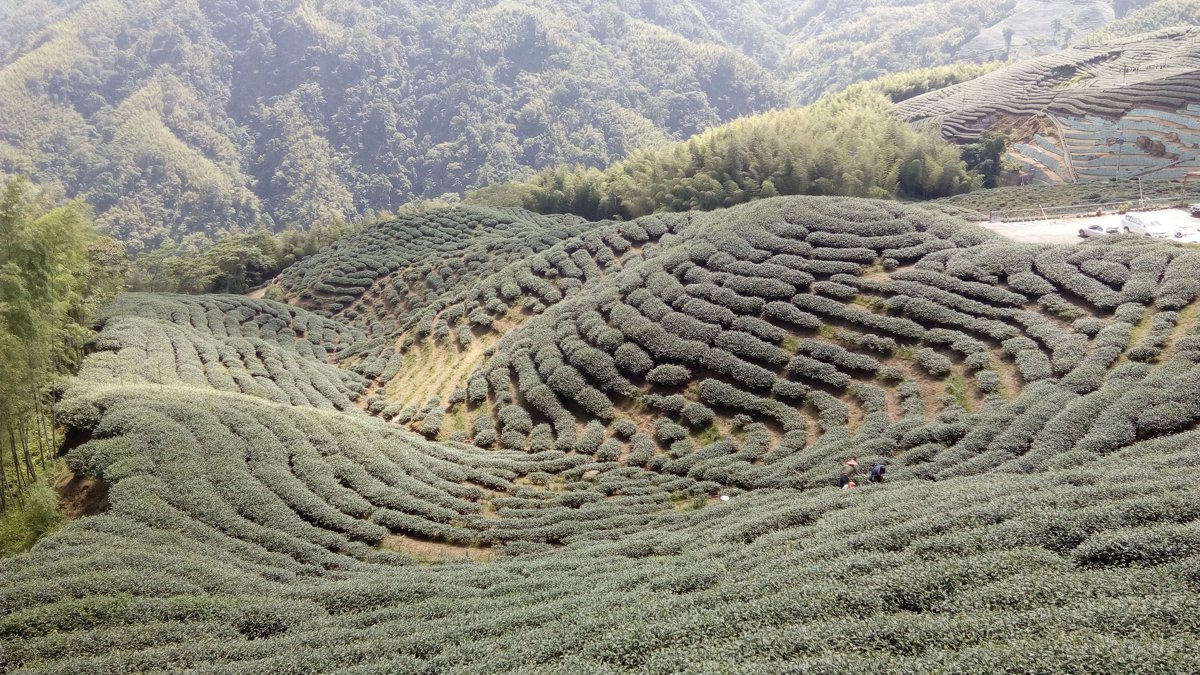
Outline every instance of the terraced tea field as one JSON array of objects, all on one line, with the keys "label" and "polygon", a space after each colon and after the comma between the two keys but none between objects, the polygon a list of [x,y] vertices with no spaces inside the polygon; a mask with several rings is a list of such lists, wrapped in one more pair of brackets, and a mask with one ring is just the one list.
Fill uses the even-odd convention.
[{"label": "terraced tea field", "polygon": [[1074,49],[1025,61],[980,78],[899,103],[900,115],[919,127],[938,130],[946,138],[961,143],[976,140],[986,129],[1010,133],[1014,141],[1011,154],[1039,184],[1054,184],[1143,177],[1149,179],[1178,180],[1200,168],[1200,28],[1180,28]]},{"label": "terraced tea field", "polygon": [[[64,389],[58,417],[70,428],[70,467],[109,486],[108,512],[78,519],[22,557],[0,561],[0,637],[10,672],[172,671],[305,673],[650,672],[1057,672],[1066,664],[1094,664],[1095,672],[1190,672],[1200,640],[1200,491],[1191,473],[1200,457],[1200,252],[1171,242],[1119,236],[1069,246],[1023,245],[919,206],[850,199],[782,198],[722,211],[597,223],[496,209],[452,208],[370,227],[288,270],[277,282],[292,304],[225,296],[125,296],[108,310],[81,374]],[[888,483],[839,491],[833,477],[850,455],[889,465]]]}]

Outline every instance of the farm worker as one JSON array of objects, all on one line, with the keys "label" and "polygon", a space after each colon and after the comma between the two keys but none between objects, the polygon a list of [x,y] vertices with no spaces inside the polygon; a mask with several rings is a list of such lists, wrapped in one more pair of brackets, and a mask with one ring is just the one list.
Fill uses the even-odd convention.
[{"label": "farm worker", "polygon": [[884,475],[886,471],[886,465],[882,464],[877,464],[872,467],[869,476],[869,481],[875,483],[880,483],[884,482]]},{"label": "farm worker", "polygon": [[843,489],[848,489],[855,488],[857,487],[857,483],[855,481],[851,480],[844,487],[843,485]]},{"label": "farm worker", "polygon": [[858,464],[855,457],[850,457],[844,464],[839,475],[839,487],[845,488],[855,481],[852,480],[857,476],[857,468]]}]

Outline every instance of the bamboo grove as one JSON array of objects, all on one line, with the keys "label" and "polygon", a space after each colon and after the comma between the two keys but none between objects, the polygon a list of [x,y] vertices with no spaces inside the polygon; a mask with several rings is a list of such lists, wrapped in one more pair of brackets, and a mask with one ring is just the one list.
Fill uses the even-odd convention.
[{"label": "bamboo grove", "polygon": [[117,291],[123,279],[124,252],[117,244],[94,234],[87,209],[78,202],[56,208],[25,180],[13,179],[4,184],[0,206],[0,434],[0,509],[22,500],[23,489],[34,483],[57,451],[61,439],[51,418],[51,390],[61,375],[72,373],[83,357],[85,341],[92,335],[91,318],[98,305]]},{"label": "bamboo grove", "polygon": [[664,148],[637,152],[603,171],[585,166],[547,168],[524,182],[487,187],[468,196],[467,202],[519,206],[540,213],[570,213],[590,219],[634,218],[662,211],[713,210],[773,196],[806,195],[929,199],[961,194],[981,185],[981,179],[969,171],[958,148],[932,134],[916,133],[893,113],[892,100],[874,87],[857,87],[801,109],[781,110],[738,120]]}]

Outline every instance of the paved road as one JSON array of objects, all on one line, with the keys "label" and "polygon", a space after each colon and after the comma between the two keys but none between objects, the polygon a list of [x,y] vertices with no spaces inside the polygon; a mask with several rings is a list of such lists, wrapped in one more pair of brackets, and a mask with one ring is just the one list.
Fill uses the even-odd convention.
[{"label": "paved road", "polygon": [[[1114,214],[1097,217],[1002,223],[980,223],[980,225],[1018,242],[1067,244],[1083,241],[1078,235],[1079,230],[1094,224],[1119,226],[1123,216]],[[1200,243],[1200,218],[1193,218],[1184,210],[1178,209],[1152,211],[1150,217],[1183,231],[1184,236],[1174,241]]]}]

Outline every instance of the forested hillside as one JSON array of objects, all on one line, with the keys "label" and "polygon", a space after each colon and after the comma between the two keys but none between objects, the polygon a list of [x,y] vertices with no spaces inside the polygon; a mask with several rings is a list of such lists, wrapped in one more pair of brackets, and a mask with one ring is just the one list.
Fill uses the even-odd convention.
[{"label": "forested hillside", "polygon": [[193,237],[211,238],[233,229],[301,227],[392,210],[416,198],[432,198],[526,175],[528,169],[560,164],[603,167],[635,150],[679,139],[743,115],[806,102],[857,80],[964,59],[987,60],[1055,49],[1071,25],[1075,39],[1112,16],[1085,3],[1059,7],[1065,18],[1049,39],[1044,21],[1013,28],[1018,51],[970,48],[980,35],[1002,32],[1001,22],[1024,11],[1022,0],[980,4],[972,0],[860,2],[628,2],[583,0],[473,3],[340,0],[86,0],[0,0],[0,172],[30,174],[37,182],[93,205],[99,228],[125,241],[134,252]]},{"label": "forested hillside", "polygon": [[500,184],[468,193],[467,203],[521,207],[540,213],[569,213],[591,219],[619,217],[627,219],[664,211],[710,210],[776,196],[809,195],[890,198],[938,198],[962,193],[982,184],[983,179],[962,161],[966,153],[935,134],[914,131],[897,114],[892,102],[987,72],[990,66],[927,69],[858,85],[804,108],[769,112],[721,125],[684,141],[655,149],[635,151],[630,157],[601,170],[580,165],[545,169],[526,180]]},{"label": "forested hillside", "polygon": [[[1020,245],[922,206],[854,199],[777,197],[732,209],[605,222],[492,208],[453,208],[377,223],[289,269],[278,284],[292,305],[231,295],[126,295],[107,309],[79,376],[66,386],[57,410],[75,477],[108,487],[110,497],[24,555],[0,561],[0,636],[9,673],[148,671],[403,673],[554,672],[1060,672],[1066,664],[1096,664],[1095,672],[1191,672],[1200,642],[1200,489],[1190,472],[1200,437],[1200,252],[1166,241],[1119,235],[1068,247]],[[862,467],[887,463],[884,483],[836,489],[839,466],[855,454]]]},{"label": "forested hillside", "polygon": [[394,209],[413,198],[435,196],[519,174],[524,167],[557,162],[609,163],[631,149],[784,103],[783,92],[763,68],[731,48],[696,43],[609,6],[578,3],[482,4],[471,9],[440,3],[388,3],[207,0],[203,2],[142,2],[30,3],[9,10],[3,48],[0,169],[62,182],[70,194],[84,194],[97,210],[100,226],[129,242],[133,250],[196,233],[211,235],[232,227],[301,225],[350,218],[363,211]]}]

